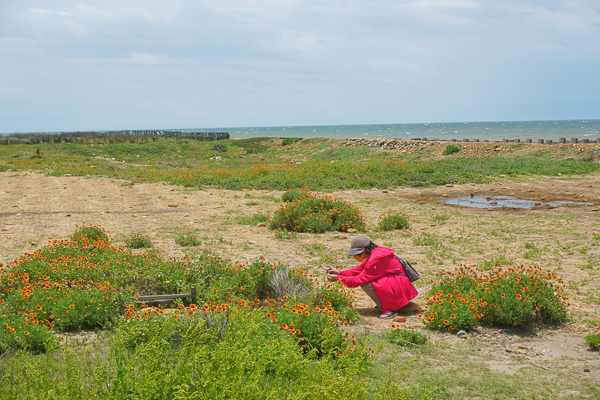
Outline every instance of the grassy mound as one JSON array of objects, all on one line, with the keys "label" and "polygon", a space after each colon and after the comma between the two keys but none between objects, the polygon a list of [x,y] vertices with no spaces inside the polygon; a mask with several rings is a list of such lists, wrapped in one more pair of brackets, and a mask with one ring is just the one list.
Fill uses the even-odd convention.
[{"label": "grassy mound", "polygon": [[364,230],[366,226],[362,215],[358,209],[350,203],[336,199],[330,196],[319,196],[306,191],[301,191],[298,190],[286,192],[282,197],[283,203],[280,209],[276,211],[270,222],[270,228],[297,232],[321,233],[328,231],[339,231],[344,232],[351,228],[358,230]]}]

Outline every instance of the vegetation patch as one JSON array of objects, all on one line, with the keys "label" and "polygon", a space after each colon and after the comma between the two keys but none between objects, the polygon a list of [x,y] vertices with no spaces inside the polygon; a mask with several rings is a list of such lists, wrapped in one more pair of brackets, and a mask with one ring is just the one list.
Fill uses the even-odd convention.
[{"label": "vegetation patch", "polygon": [[127,239],[126,240],[126,246],[130,248],[137,249],[146,248],[150,248],[152,247],[152,243],[150,237],[140,234],[134,234],[133,236]]},{"label": "vegetation patch", "polygon": [[321,196],[313,194],[307,191],[297,191],[285,192],[282,198],[284,202],[271,219],[269,228],[297,232],[321,233],[328,231],[339,231],[344,232],[351,228],[363,231],[366,227],[363,216],[357,208],[349,203],[327,195]]},{"label": "vegetation patch", "polygon": [[461,148],[461,146],[456,144],[452,144],[447,146],[443,153],[443,155],[448,155],[460,152]]},{"label": "vegetation patch", "polygon": [[201,241],[197,239],[197,237],[191,234],[185,234],[179,236],[175,238],[175,243],[181,246],[186,247],[198,246],[201,245]]},{"label": "vegetation patch", "polygon": [[285,138],[282,143],[283,147],[284,146],[290,145],[296,143],[301,140],[303,140],[300,138]]},{"label": "vegetation patch", "polygon": [[[358,320],[349,290],[338,284],[325,284],[304,270],[292,270],[284,265],[256,261],[250,265],[234,263],[206,251],[179,262],[164,259],[153,249],[137,253],[113,245],[110,239],[91,240],[77,233],[74,240],[58,240],[0,269],[0,315],[3,325],[0,331],[0,352],[4,353],[0,369],[0,397],[18,398],[48,391],[48,379],[52,381],[51,398],[196,397],[220,398],[230,388],[236,388],[232,398],[286,398],[295,393],[317,393],[324,398],[377,398],[384,392],[395,398],[413,398],[409,389],[370,376],[371,352],[367,344],[338,328]],[[93,342],[86,347],[91,351],[73,352],[68,345],[61,349],[62,332],[82,329],[102,329],[110,339]],[[197,298],[178,300],[174,309],[149,308],[135,299],[140,295],[188,292],[192,288],[197,288]],[[57,352],[43,360],[30,353]],[[104,230],[92,237],[109,237]]]},{"label": "vegetation patch", "polygon": [[406,346],[421,345],[427,343],[427,337],[421,333],[413,330],[401,329],[396,329],[396,325],[392,325],[392,330],[388,332],[387,337],[388,342],[394,344],[401,346]]},{"label": "vegetation patch", "polygon": [[522,266],[506,269],[501,266],[496,266],[490,269],[475,268],[463,265],[452,271],[438,272],[439,282],[434,282],[427,298],[430,304],[428,311],[423,315],[425,325],[431,329],[442,331],[472,330],[477,323],[493,326],[522,326],[537,319],[543,322],[563,322],[566,318],[566,307],[568,299],[562,295],[565,283],[549,270],[544,271],[541,267],[528,267]]},{"label": "vegetation patch", "polygon": [[405,213],[395,211],[391,211],[380,216],[379,219],[378,228],[383,231],[389,231],[397,229],[406,229],[410,228],[408,217]]},{"label": "vegetation patch", "polygon": [[597,351],[600,350],[600,337],[599,335],[594,333],[595,334],[589,334],[589,335],[585,337],[586,343],[590,349]]},{"label": "vegetation patch", "polygon": [[250,225],[254,226],[260,223],[268,223],[269,220],[268,216],[261,213],[256,213],[249,216],[236,216],[234,221],[238,224],[243,225]]}]

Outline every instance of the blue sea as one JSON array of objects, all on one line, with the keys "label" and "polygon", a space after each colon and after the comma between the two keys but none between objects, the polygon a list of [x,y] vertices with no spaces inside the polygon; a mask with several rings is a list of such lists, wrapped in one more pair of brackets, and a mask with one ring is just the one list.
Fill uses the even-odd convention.
[{"label": "blue sea", "polygon": [[[154,129],[165,131],[229,132],[230,136],[236,138],[267,137],[329,138],[363,138],[402,139],[425,138],[429,140],[474,139],[497,141],[504,139],[551,139],[556,142],[560,138],[571,138],[600,140],[600,120],[596,119],[583,120],[527,121],[475,122],[447,123],[376,124],[345,125],[303,126],[256,127],[221,127],[182,129]],[[51,133],[63,133],[61,132],[47,132]]]},{"label": "blue sea", "polygon": [[231,137],[290,137],[313,138],[363,138],[402,139],[425,138],[429,140],[452,139],[460,140],[465,139],[496,140],[509,139],[551,139],[556,142],[559,138],[600,139],[600,120],[565,120],[561,121],[520,121],[486,122],[442,123],[387,124],[312,126],[257,127],[239,128],[212,128],[213,131],[228,131]]}]

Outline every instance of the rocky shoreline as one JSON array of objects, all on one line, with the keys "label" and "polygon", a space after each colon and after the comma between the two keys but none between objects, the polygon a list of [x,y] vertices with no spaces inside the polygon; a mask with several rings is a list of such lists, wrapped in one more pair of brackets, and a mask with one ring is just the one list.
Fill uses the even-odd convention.
[{"label": "rocky shoreline", "polygon": [[424,151],[435,157],[441,157],[447,146],[451,144],[460,146],[461,150],[453,155],[460,157],[484,157],[523,153],[533,153],[537,152],[549,154],[552,158],[572,157],[577,156],[590,158],[590,161],[600,159],[600,143],[553,143],[547,144],[541,143],[507,142],[476,142],[470,141],[466,142],[450,141],[418,140],[384,139],[356,138],[352,139],[341,139],[342,145],[353,147],[377,147],[381,150],[408,154]]}]

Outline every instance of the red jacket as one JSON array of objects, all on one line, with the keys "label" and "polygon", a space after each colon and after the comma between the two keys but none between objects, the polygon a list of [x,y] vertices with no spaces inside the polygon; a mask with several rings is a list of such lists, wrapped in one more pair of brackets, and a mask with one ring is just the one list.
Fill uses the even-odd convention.
[{"label": "red jacket", "polygon": [[381,302],[383,312],[396,310],[406,305],[412,299],[418,295],[417,291],[406,276],[393,274],[406,274],[401,264],[394,255],[394,250],[389,248],[382,247],[378,247],[372,250],[371,256],[356,267],[348,270],[341,271],[337,277],[345,286],[352,287],[356,287],[364,285],[371,282],[377,296]]}]

